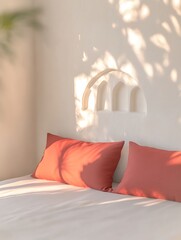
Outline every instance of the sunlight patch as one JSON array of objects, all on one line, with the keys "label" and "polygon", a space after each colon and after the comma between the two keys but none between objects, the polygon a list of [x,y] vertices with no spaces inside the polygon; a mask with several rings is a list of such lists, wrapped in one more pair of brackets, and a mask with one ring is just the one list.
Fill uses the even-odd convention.
[{"label": "sunlight patch", "polygon": [[164,36],[161,34],[153,34],[155,35],[151,36],[150,40],[153,44],[159,48],[163,49],[167,52],[170,52],[170,47],[165,37],[166,36]]}]

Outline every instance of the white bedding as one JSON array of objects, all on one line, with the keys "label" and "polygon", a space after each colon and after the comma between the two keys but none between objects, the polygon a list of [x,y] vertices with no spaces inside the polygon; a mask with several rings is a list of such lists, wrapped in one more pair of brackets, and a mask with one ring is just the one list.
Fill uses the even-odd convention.
[{"label": "white bedding", "polygon": [[154,199],[150,199],[106,193],[90,189],[84,189],[72,186],[49,181],[34,179],[28,176],[4,181],[0,183],[0,240],[109,240],[172,240],[181,240],[181,203]]}]

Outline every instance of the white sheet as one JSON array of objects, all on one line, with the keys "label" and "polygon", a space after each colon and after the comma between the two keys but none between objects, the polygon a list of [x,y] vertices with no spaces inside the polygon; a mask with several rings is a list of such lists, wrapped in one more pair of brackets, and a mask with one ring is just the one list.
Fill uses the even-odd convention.
[{"label": "white sheet", "polygon": [[20,178],[4,181],[0,183],[0,240],[94,240],[156,240],[181,240],[181,203],[153,199],[139,198],[131,196],[127,196],[101,192],[90,189],[84,189],[54,182],[34,179],[28,176]]}]

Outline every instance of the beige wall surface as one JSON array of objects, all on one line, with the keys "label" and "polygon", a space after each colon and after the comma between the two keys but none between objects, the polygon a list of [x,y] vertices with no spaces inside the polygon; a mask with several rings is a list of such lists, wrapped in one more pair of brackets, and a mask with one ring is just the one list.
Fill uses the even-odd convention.
[{"label": "beige wall surface", "polygon": [[[35,119],[34,96],[33,62],[33,45],[31,32],[27,31],[21,38],[16,40],[13,46],[15,53],[14,57],[9,59],[5,59],[0,55],[0,179],[2,179],[24,175],[31,172],[35,165]],[[12,10],[16,8],[31,6],[31,1],[19,0],[8,1],[6,0],[1,0],[0,7],[0,12],[7,10]]]},{"label": "beige wall surface", "polygon": [[[45,144],[46,132],[51,132],[65,136],[94,140],[112,140],[123,139],[135,141],[139,143],[169,149],[181,149],[181,70],[180,66],[181,58],[180,52],[181,46],[181,1],[167,0],[154,1],[134,0],[123,1],[119,0],[50,0],[39,0],[38,3],[44,7],[44,19],[46,27],[43,38],[37,39],[36,52],[37,100],[38,158],[39,160]],[[98,72],[108,67],[119,68],[134,76],[144,92],[147,104],[147,114],[113,112],[108,110],[104,112],[82,112],[80,107],[83,89],[88,81]]]}]

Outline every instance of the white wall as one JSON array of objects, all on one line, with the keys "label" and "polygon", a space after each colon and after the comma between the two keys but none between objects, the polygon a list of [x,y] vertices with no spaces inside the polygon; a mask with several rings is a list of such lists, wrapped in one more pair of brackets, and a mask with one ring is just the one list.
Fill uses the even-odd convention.
[{"label": "white wall", "polygon": [[[46,29],[42,39],[38,39],[36,48],[37,58],[37,96],[38,138],[39,160],[45,144],[46,132],[51,132],[65,136],[101,140],[122,139],[133,140],[143,144],[172,149],[181,149],[181,70],[180,66],[181,58],[180,52],[181,46],[181,1],[146,1],[92,0],[39,0],[38,3],[44,7],[44,18]],[[84,86],[93,75],[108,67],[122,68],[136,78],[144,91],[147,102],[148,111],[146,116],[133,116],[117,113],[95,114],[92,120],[87,115],[87,124],[82,125],[80,112],[76,112],[77,97],[79,93],[74,95],[74,88]]]},{"label": "white wall", "polygon": [[[0,179],[2,179],[24,175],[30,173],[35,166],[35,150],[36,146],[35,133],[35,118],[34,85],[33,62],[34,55],[33,54],[33,47],[32,34],[28,31],[22,38],[17,40],[13,46],[15,53],[15,58],[10,60],[0,58]],[[0,7],[0,12],[7,10],[12,10],[16,8],[31,6],[31,1],[27,0],[1,0]]]}]

